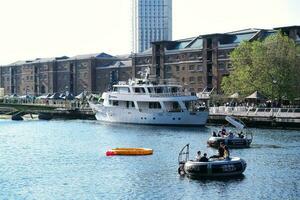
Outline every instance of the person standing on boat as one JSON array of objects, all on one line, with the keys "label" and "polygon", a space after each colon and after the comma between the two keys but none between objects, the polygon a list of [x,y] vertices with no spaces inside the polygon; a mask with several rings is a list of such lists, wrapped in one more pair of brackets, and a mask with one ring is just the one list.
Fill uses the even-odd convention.
[{"label": "person standing on boat", "polygon": [[224,145],[223,144],[224,153],[224,157],[223,155],[224,159],[229,159],[230,157],[229,158],[230,154],[228,146]]},{"label": "person standing on boat", "polygon": [[201,157],[201,151],[198,151],[196,157],[195,156],[195,161],[200,161]]},{"label": "person standing on boat", "polygon": [[224,126],[225,125],[222,125],[221,132],[221,137],[225,137],[227,134],[226,130]]},{"label": "person standing on boat", "polygon": [[228,139],[229,137],[229,139],[233,139],[234,137],[234,136],[233,132],[229,131]]},{"label": "person standing on boat", "polygon": [[218,150],[218,155],[214,155],[209,158],[223,158],[224,156],[224,147],[223,149],[224,144],[225,143],[221,142],[219,147]]},{"label": "person standing on boat", "polygon": [[208,154],[204,153],[200,160],[200,162],[208,162],[209,161],[207,157],[207,155]]}]

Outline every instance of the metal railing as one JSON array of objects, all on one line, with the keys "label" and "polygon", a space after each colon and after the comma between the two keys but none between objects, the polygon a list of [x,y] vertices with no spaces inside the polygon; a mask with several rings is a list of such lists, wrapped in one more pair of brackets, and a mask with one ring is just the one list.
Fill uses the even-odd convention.
[{"label": "metal railing", "polygon": [[265,108],[245,107],[231,107],[221,106],[219,107],[211,107],[210,106],[209,111],[211,115],[227,115],[246,116],[252,116],[271,117],[300,117],[300,108]]},{"label": "metal railing", "polygon": [[190,92],[184,92],[168,93],[134,93],[136,92],[132,93],[127,93],[115,91],[113,91],[112,93],[111,91],[111,95],[115,94],[130,95],[128,96],[137,95],[149,95],[151,97],[170,97],[187,96],[192,96],[192,93]]}]

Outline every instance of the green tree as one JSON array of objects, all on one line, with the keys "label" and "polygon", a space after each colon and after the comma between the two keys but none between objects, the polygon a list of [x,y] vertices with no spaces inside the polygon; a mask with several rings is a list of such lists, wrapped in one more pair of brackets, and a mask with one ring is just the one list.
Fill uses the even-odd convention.
[{"label": "green tree", "polygon": [[300,47],[295,44],[294,40],[280,33],[278,33],[267,37],[264,41],[244,42],[232,52],[230,56],[233,68],[233,70],[229,76],[222,79],[222,88],[225,94],[229,95],[235,92],[239,92],[240,94],[245,96],[257,90],[263,93],[271,99],[275,98],[280,99],[284,98],[290,100],[300,96]]}]

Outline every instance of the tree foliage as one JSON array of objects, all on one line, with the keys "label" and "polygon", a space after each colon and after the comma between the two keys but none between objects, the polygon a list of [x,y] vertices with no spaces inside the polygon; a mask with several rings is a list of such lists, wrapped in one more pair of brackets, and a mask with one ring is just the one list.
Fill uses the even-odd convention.
[{"label": "tree foliage", "polygon": [[222,81],[222,90],[228,95],[238,92],[242,95],[246,96],[257,90],[270,98],[285,99],[292,100],[297,97],[300,97],[300,47],[296,45],[294,41],[288,37],[279,33],[267,37],[264,41],[244,42],[232,52],[230,56],[233,68],[233,70],[228,77],[224,77]]}]

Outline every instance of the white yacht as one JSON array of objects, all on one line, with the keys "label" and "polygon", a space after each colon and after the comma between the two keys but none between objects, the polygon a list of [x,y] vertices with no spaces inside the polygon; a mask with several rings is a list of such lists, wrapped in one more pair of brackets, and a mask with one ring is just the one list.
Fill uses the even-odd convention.
[{"label": "white yacht", "polygon": [[128,83],[124,82],[120,82],[112,87],[112,91],[104,92],[102,95],[100,104],[96,104],[90,103],[90,105],[96,114],[96,119],[102,121],[109,122],[141,124],[162,125],[200,126],[205,125],[208,118],[208,110],[202,106],[197,97],[188,92],[183,92],[181,85],[171,84],[156,84],[148,79],[147,72],[144,79],[129,80]]}]

